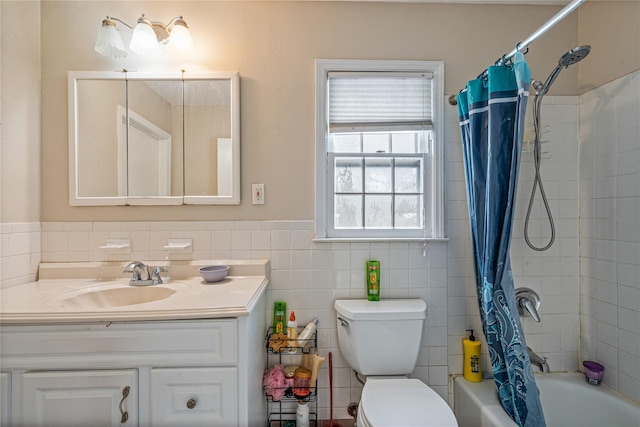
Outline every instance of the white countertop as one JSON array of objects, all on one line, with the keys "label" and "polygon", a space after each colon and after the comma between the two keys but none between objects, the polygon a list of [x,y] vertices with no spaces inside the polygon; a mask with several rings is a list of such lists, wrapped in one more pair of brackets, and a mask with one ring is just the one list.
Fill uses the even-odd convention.
[{"label": "white countertop", "polygon": [[[236,317],[248,315],[268,283],[268,261],[231,261],[149,262],[151,266],[163,265],[168,271],[164,278],[164,284],[154,285],[143,288],[168,288],[167,292],[176,291],[168,297],[150,302],[105,307],[85,306],[70,298],[90,292],[118,288],[134,288],[128,285],[130,275],[121,273],[127,263],[75,263],[41,264],[39,281],[0,290],[0,324],[66,323],[126,321],[175,320]],[[228,277],[218,283],[207,283],[198,274],[199,266],[224,264],[232,266]]]}]

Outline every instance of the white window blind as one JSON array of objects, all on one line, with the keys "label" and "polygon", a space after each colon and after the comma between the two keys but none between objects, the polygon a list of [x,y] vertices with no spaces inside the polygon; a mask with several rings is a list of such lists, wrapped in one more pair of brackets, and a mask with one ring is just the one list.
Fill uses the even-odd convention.
[{"label": "white window blind", "polygon": [[330,72],[328,76],[329,106],[329,132],[342,132],[388,130],[427,130],[433,128],[432,95],[432,73],[368,72]]}]

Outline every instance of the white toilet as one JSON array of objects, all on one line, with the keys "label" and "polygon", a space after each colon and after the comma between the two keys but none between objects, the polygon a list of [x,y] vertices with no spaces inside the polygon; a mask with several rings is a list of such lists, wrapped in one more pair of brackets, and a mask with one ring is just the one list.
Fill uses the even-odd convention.
[{"label": "white toilet", "polygon": [[364,300],[336,300],[334,306],[337,314],[338,343],[343,357],[358,374],[367,376],[358,409],[357,427],[407,427],[411,426],[434,427],[458,427],[457,421],[451,409],[439,395],[420,380],[407,378],[409,374],[414,370],[421,345],[424,320],[426,316],[426,303],[420,299],[407,299],[403,300],[386,300],[375,302]]}]

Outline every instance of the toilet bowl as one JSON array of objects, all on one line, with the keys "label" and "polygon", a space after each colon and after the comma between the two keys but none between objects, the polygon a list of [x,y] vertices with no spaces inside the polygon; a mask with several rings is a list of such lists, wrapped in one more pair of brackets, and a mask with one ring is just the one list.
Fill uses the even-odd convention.
[{"label": "toilet bowl", "polygon": [[458,427],[457,421],[451,409],[447,404],[435,391],[419,380],[406,378],[407,379],[368,379],[363,389],[361,400],[359,404],[357,422],[358,427]]},{"label": "toilet bowl", "polygon": [[445,401],[431,388],[419,380],[407,377],[415,369],[422,342],[422,336],[426,314],[426,303],[420,299],[407,299],[403,300],[386,300],[375,302],[364,300],[337,300],[334,305],[337,315],[338,342],[340,350],[345,360],[354,371],[367,377],[358,408],[357,427],[457,427],[458,425],[452,410]]}]

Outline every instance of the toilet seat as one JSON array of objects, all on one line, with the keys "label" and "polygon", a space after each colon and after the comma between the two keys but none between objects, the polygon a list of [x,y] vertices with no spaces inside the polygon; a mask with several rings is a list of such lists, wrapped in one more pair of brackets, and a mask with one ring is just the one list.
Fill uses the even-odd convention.
[{"label": "toilet seat", "polygon": [[443,399],[433,390],[419,380],[406,378],[402,379],[368,379],[364,386],[358,412],[358,427],[458,427],[457,421],[451,409]]}]

